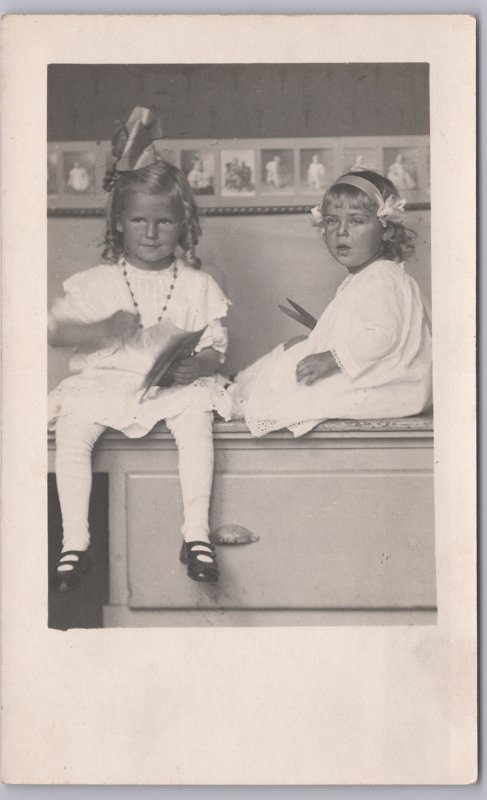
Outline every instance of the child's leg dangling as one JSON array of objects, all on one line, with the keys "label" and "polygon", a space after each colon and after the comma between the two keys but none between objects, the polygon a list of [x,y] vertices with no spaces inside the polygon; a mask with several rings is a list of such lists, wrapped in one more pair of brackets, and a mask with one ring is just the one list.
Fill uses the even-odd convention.
[{"label": "child's leg dangling", "polygon": [[100,424],[89,422],[80,416],[67,415],[58,419],[56,425],[56,478],[63,523],[63,535],[62,550],[52,582],[53,588],[59,591],[66,591],[78,585],[84,571],[88,571],[93,565],[91,553],[88,549],[90,541],[88,514],[92,480],[92,470],[91,457],[94,444],[106,428]]},{"label": "child's leg dangling", "polygon": [[203,540],[209,542],[209,507],[213,480],[214,456],[212,427],[213,423],[213,412],[203,412],[190,407],[176,417],[166,420],[167,427],[175,438],[179,456],[179,475],[183,500],[184,520],[182,531],[185,541]]},{"label": "child's leg dangling", "polygon": [[179,456],[179,475],[183,500],[184,522],[182,528],[184,542],[180,556],[183,563],[188,564],[188,575],[196,581],[215,582],[218,578],[218,570],[213,546],[209,543],[209,509],[213,478],[214,460],[213,437],[212,431],[213,421],[212,412],[189,408],[177,416],[166,420],[168,428],[175,438]]}]

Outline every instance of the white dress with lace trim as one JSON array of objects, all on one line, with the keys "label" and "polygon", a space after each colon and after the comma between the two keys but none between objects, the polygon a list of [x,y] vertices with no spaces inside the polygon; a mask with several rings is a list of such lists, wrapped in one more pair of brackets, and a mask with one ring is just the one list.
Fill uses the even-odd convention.
[{"label": "white dress with lace trim", "polygon": [[[321,422],[329,418],[372,419],[408,416],[420,413],[431,405],[431,338],[419,289],[414,280],[404,272],[403,264],[382,260],[373,263],[358,273],[345,279],[308,338],[286,350],[280,345],[237,375],[234,386],[230,388],[234,403],[233,418],[244,418],[253,434],[259,436],[286,427],[296,436],[304,434]],[[310,386],[296,381],[296,366],[305,356],[326,351],[332,351],[340,370]]]},{"label": "white dress with lace trim", "polygon": [[[178,276],[167,308],[160,323],[157,319],[171,291],[172,269],[153,272],[140,270],[127,263],[126,269],[144,327],[126,346],[113,339],[99,340],[90,347],[77,348],[70,359],[69,368],[74,374],[61,382],[49,395],[49,428],[54,428],[57,417],[72,413],[81,414],[90,421],[117,429],[132,437],[144,436],[159,420],[176,416],[190,406],[206,411],[214,410],[225,419],[230,419],[232,402],[219,376],[201,378],[188,385],[151,389],[144,401],[139,403],[143,378],[152,365],[160,349],[161,338],[175,328],[192,331],[205,329],[195,351],[211,347],[221,354],[222,362],[227,346],[227,333],[220,320],[226,315],[230,302],[209,274],[189,267],[177,259]],[[98,266],[72,276],[64,282],[65,295],[54,302],[49,317],[49,325],[52,330],[61,322],[86,323],[101,321],[120,310],[134,311],[133,302],[119,264]]]}]

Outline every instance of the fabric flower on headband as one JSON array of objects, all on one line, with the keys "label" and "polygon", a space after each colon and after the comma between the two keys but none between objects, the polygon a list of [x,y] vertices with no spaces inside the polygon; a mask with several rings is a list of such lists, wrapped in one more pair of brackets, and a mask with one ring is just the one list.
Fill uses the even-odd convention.
[{"label": "fabric flower on headband", "polygon": [[406,200],[393,195],[389,196],[384,200],[378,191],[375,198],[378,205],[377,217],[380,223],[383,227],[386,227],[388,222],[399,224],[403,222],[405,215],[405,206]]},{"label": "fabric flower on headband", "polygon": [[[378,206],[377,215],[378,220],[383,227],[386,227],[389,222],[398,224],[402,223],[405,217],[405,208],[406,200],[402,199],[395,195],[391,195],[384,200],[379,192],[372,183],[361,178],[349,177],[345,177],[338,180],[336,184],[352,185],[359,189],[369,196]],[[316,206],[311,209],[312,224],[319,227],[324,221],[320,206]]]},{"label": "fabric flower on headband", "polygon": [[322,215],[320,206],[316,206],[312,208],[311,207],[312,224],[316,225],[320,225],[323,221],[323,217]]}]

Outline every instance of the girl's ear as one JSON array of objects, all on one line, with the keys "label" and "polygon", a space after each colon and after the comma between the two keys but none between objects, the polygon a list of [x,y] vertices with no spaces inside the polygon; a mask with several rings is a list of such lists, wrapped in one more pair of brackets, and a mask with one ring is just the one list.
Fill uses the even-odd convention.
[{"label": "girl's ear", "polygon": [[123,228],[121,220],[118,216],[115,221],[115,227],[117,232],[119,233],[123,233]]},{"label": "girl's ear", "polygon": [[394,234],[394,230],[393,227],[389,226],[383,231],[382,238],[383,241],[387,241],[391,239]]}]

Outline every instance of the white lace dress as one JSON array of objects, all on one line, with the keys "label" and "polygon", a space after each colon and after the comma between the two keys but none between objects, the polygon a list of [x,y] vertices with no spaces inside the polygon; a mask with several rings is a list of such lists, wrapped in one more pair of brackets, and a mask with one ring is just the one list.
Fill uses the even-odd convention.
[{"label": "white lace dress", "polygon": [[[161,323],[157,322],[173,281],[171,268],[156,272],[140,270],[126,263],[128,278],[138,306],[144,328],[125,345],[115,339],[102,339],[91,345],[77,348],[70,360],[69,367],[74,374],[61,382],[49,395],[49,427],[53,430],[57,417],[71,413],[82,414],[87,420],[120,430],[130,437],[142,437],[160,420],[176,416],[190,406],[206,411],[213,410],[225,419],[230,419],[232,402],[218,376],[201,378],[186,386],[176,385],[166,388],[154,387],[140,403],[143,379],[161,350],[161,341],[177,328],[189,331],[205,330],[196,348],[196,353],[210,346],[221,354],[222,362],[227,346],[227,332],[221,323],[230,303],[211,276],[202,271],[191,268],[178,259],[178,276]],[[75,274],[64,282],[65,295],[54,302],[49,315],[49,326],[54,329],[59,322],[88,323],[100,321],[120,310],[134,311],[133,302],[120,264],[99,266]]]},{"label": "white lace dress", "polygon": [[[330,418],[369,419],[400,417],[418,414],[431,405],[431,335],[420,292],[416,282],[404,272],[403,264],[382,260],[373,263],[360,272],[345,279],[308,338],[285,351],[282,344],[238,374],[230,391],[234,400],[233,418],[244,418],[254,436],[261,436],[273,430],[288,428],[297,436],[306,433],[320,422]],[[296,367],[299,361],[310,354],[332,351],[341,370],[309,386],[296,381]]]}]

